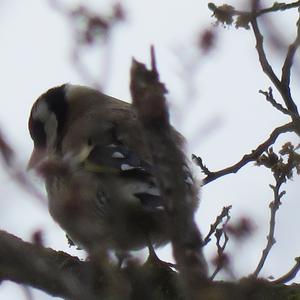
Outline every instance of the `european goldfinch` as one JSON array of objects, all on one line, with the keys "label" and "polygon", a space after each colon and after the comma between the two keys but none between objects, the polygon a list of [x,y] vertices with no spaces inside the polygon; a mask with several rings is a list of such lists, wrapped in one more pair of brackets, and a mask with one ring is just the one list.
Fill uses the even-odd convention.
[{"label": "european goldfinch", "polygon": [[[49,203],[49,210],[52,217],[66,232],[69,238],[77,245],[91,252],[101,247],[119,252],[126,252],[131,250],[140,249],[150,244],[156,247],[166,244],[169,240],[166,219],[166,214],[155,175],[155,169],[140,125],[135,112],[130,104],[111,97],[88,87],[66,84],[49,90],[38,98],[32,108],[29,120],[29,131],[34,143],[34,149],[27,167],[43,170]],[[195,182],[187,163],[183,167],[185,171],[187,188],[194,196],[194,202],[190,204],[196,210],[198,203]],[[182,144],[182,137],[175,129],[171,132],[177,143]]]}]

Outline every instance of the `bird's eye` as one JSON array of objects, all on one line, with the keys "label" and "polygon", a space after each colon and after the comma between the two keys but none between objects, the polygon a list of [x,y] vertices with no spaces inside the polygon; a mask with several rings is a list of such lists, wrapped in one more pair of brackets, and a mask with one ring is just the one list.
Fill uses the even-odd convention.
[{"label": "bird's eye", "polygon": [[35,148],[36,147],[46,147],[46,133],[44,127],[44,123],[39,120],[35,120],[32,118],[30,118],[29,123],[29,129],[32,140],[33,139]]}]

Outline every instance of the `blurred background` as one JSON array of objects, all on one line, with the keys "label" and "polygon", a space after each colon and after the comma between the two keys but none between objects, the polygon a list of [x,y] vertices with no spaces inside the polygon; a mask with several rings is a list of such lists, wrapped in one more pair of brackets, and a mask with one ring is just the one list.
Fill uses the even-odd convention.
[{"label": "blurred background", "polygon": [[[149,65],[150,57],[150,45],[155,45],[157,64],[161,79],[169,90],[168,98],[172,123],[187,139],[187,153],[199,155],[210,170],[219,170],[235,163],[265,140],[274,128],[289,122],[288,118],[273,108],[258,91],[267,90],[271,83],[262,72],[258,60],[252,31],[215,25],[206,1],[189,0],[183,1],[166,0],[158,1],[125,0],[119,3],[122,8],[122,19],[111,27],[108,34],[83,44],[81,33],[85,20],[77,20],[65,13],[82,5],[95,15],[106,16],[112,15],[116,1],[103,0],[79,1],[45,1],[0,0],[0,62],[1,92],[0,127],[2,134],[15,151],[19,171],[1,168],[0,181],[1,198],[0,207],[0,228],[29,241],[35,232],[41,231],[45,246],[83,257],[84,252],[68,247],[64,232],[54,222],[48,214],[46,200],[38,199],[18,185],[14,179],[25,168],[33,146],[27,128],[27,123],[31,107],[39,95],[50,88],[67,82],[93,86],[112,96],[130,102],[129,74],[132,57]],[[242,241],[230,240],[225,251],[230,258],[232,275],[221,271],[216,278],[234,280],[250,274],[255,270],[264,247],[269,226],[269,204],[273,199],[273,192],[268,185],[275,182],[270,171],[250,163],[236,174],[226,176],[204,186],[201,191],[201,203],[196,216],[201,232],[205,236],[223,206],[232,205],[230,222],[235,223],[244,217],[252,223],[254,231]],[[294,263],[294,258],[300,254],[299,177],[283,186],[287,193],[277,214],[276,231],[276,242],[260,275],[264,277],[279,277],[288,271]],[[288,44],[292,42],[296,32],[297,9],[267,15],[262,21],[262,31],[266,34],[267,52],[275,72],[280,71]],[[3,281],[0,287],[0,299],[25,299],[24,291],[18,285]],[[292,84],[293,99],[299,99],[299,74],[296,61]],[[205,249],[206,259],[210,262],[217,256],[214,238]],[[274,148],[278,150],[287,140],[299,144],[297,136],[285,135],[278,139]],[[248,1],[228,0],[228,4],[240,9],[248,9]],[[167,246],[157,252],[162,259],[172,260],[171,249]],[[31,173],[30,178],[40,191],[44,193],[42,180]],[[207,49],[200,43],[207,32],[211,35],[212,46]],[[31,294],[38,299],[52,299],[51,297],[34,289]],[[260,1],[264,7],[272,5],[274,1]],[[202,176],[200,170],[196,168],[198,178]],[[278,94],[274,91],[275,99],[280,100]],[[146,250],[137,256],[147,255]],[[299,276],[293,281],[299,283]],[[216,1],[217,6],[224,1]],[[215,268],[210,264],[210,272]]]}]

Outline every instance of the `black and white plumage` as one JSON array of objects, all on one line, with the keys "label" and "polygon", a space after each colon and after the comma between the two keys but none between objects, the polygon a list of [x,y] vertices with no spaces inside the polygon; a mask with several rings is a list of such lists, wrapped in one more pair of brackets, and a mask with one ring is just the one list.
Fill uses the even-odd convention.
[{"label": "black and white plumage", "polygon": [[[113,98],[87,87],[66,84],[51,89],[39,97],[32,107],[29,122],[29,130],[34,143],[34,149],[29,164],[29,168],[38,168],[53,161],[57,165],[65,166],[64,171],[50,172],[44,173],[49,202],[49,211],[52,216],[60,225],[74,243],[90,251],[100,247],[104,247],[118,251],[125,251],[143,248],[150,242],[155,246],[160,246],[168,242],[168,231],[165,212],[156,179],[151,157],[144,139],[142,130],[135,113],[130,104]],[[194,202],[190,204],[196,209],[198,205],[195,184],[188,165],[183,165],[186,176],[186,187],[194,196]],[[180,134],[173,130],[174,139],[181,145],[182,141]]]}]

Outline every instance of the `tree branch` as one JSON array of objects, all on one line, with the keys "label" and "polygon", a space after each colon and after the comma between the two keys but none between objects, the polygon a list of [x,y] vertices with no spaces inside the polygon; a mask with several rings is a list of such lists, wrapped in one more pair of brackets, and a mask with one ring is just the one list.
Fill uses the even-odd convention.
[{"label": "tree branch", "polygon": [[290,281],[296,276],[300,269],[300,257],[296,257],[295,260],[296,262],[292,269],[286,273],[286,274],[281,277],[277,279],[272,281],[272,283],[277,284],[283,284],[289,281]]},{"label": "tree branch", "polygon": [[271,6],[266,8],[260,9],[254,12],[243,11],[234,9],[235,8],[226,4],[224,5],[218,6],[213,3],[212,2],[208,3],[208,8],[213,11],[215,16],[223,15],[227,15],[227,16],[232,18],[233,16],[244,17],[246,21],[247,19],[249,22],[252,18],[256,18],[264,14],[273,12],[282,11],[290,9],[299,7],[300,5],[300,1],[295,1],[297,2],[287,3],[280,3],[276,2]]},{"label": "tree branch", "polygon": [[18,238],[4,231],[0,231],[0,281],[5,280],[9,280],[34,287],[42,290],[51,295],[71,299],[96,299],[95,294],[91,292],[93,283],[90,279],[91,276],[87,276],[90,272],[90,267],[89,263],[82,262],[77,258],[71,256],[63,252],[58,252],[51,249],[25,242]]},{"label": "tree branch", "polygon": [[233,165],[224,169],[215,172],[209,171],[209,174],[203,179],[202,184],[205,185],[221,177],[229,174],[238,172],[240,169],[250,162],[255,161],[256,161],[258,157],[270,147],[276,140],[280,134],[287,132],[293,132],[295,129],[295,125],[291,122],[274,129],[267,140],[261,144],[254,150],[249,154],[244,155],[242,159],[240,161]]},{"label": "tree branch", "polygon": [[283,63],[282,71],[281,82],[285,87],[289,89],[290,83],[291,69],[292,67],[295,54],[299,46],[300,40],[300,18],[299,16],[297,23],[297,34],[295,39],[293,43],[289,46],[284,64]]},{"label": "tree branch", "polygon": [[[211,280],[215,280],[214,279],[219,272],[224,268],[228,269],[228,257],[225,253],[225,251],[229,238],[225,230],[224,229],[230,218],[229,216],[228,216],[225,222],[222,227],[222,228],[216,230],[215,234],[216,240],[217,252],[217,256],[215,260],[215,263],[216,267],[213,273],[210,277]],[[221,240],[222,236],[224,239],[222,246],[221,244]]]},{"label": "tree branch", "polygon": [[157,177],[168,218],[168,227],[174,255],[181,275],[190,299],[199,299],[199,291],[207,279],[206,263],[202,253],[202,242],[200,233],[195,223],[193,213],[193,204],[195,195],[191,195],[187,190],[184,178],[183,168],[184,164],[184,157],[169,123],[169,116],[165,98],[166,88],[159,80],[156,65],[153,59],[154,54],[152,49],[152,66],[155,66],[153,70],[147,70],[145,65],[133,60],[131,70],[131,92],[133,100],[133,104],[137,111],[154,163]]},{"label": "tree branch", "polygon": [[[99,273],[95,274],[95,268],[91,261],[81,261],[77,258],[60,251],[56,251],[23,241],[19,238],[0,230],[0,283],[4,280],[9,280],[26,286],[28,285],[39,289],[53,296],[61,297],[65,299],[88,300],[110,299],[151,300],[155,299],[174,300],[183,300],[182,292],[179,290],[178,273],[169,268],[163,267],[157,264],[146,263],[142,266],[135,262],[131,262],[127,267],[120,269],[111,264],[109,265],[115,270],[114,275],[118,275],[114,278],[106,278]],[[117,290],[124,288],[121,296],[110,288],[118,284]],[[128,285],[122,286],[125,278]],[[110,283],[113,279],[116,283]]]},{"label": "tree branch", "polygon": [[265,91],[259,90],[259,93],[263,94],[268,102],[270,102],[274,108],[275,107],[278,110],[284,114],[285,114],[292,117],[298,117],[293,113],[289,111],[289,110],[284,107],[274,99],[273,92],[271,87],[270,86],[268,91]]},{"label": "tree branch", "polygon": [[282,3],[276,2],[271,6],[267,8],[261,9],[258,13],[258,15],[262,15],[263,14],[272,12],[281,11],[287,10],[292,8],[296,8],[300,6],[300,1],[294,1],[296,2],[288,3]]},{"label": "tree branch", "polygon": [[[265,52],[263,42],[263,37],[259,29],[258,24],[256,18],[251,18],[251,23],[256,41],[256,47],[259,58],[260,63],[262,68],[264,72],[269,78],[275,86],[281,95],[283,99],[287,109],[299,116],[297,107],[295,103],[292,98],[289,87],[285,85],[289,80],[290,67],[289,65],[293,57],[293,51],[289,50],[286,61],[284,65],[285,72],[283,72],[285,81],[283,84],[276,75],[268,61]],[[255,15],[256,11],[254,9],[253,14]],[[290,49],[295,49],[293,47]]]},{"label": "tree branch", "polygon": [[253,272],[253,276],[257,277],[259,273],[263,267],[269,253],[271,249],[276,242],[275,237],[275,227],[276,223],[275,221],[276,217],[276,213],[279,208],[281,204],[281,199],[285,192],[280,192],[281,185],[286,181],[285,176],[283,175],[278,178],[276,178],[276,184],[277,185],[273,186],[270,185],[273,191],[274,195],[274,199],[270,204],[269,206],[271,211],[270,221],[269,232],[267,238],[267,244],[265,248],[262,252],[262,255],[260,260],[255,271]]},{"label": "tree branch", "polygon": [[224,218],[227,218],[228,221],[229,217],[229,214],[230,210],[232,207],[232,205],[230,205],[226,207],[223,207],[222,212],[217,216],[215,221],[214,223],[210,225],[210,230],[206,237],[205,237],[203,241],[203,245],[207,245],[211,240],[211,236],[215,233],[219,225],[220,224],[222,223]]}]

